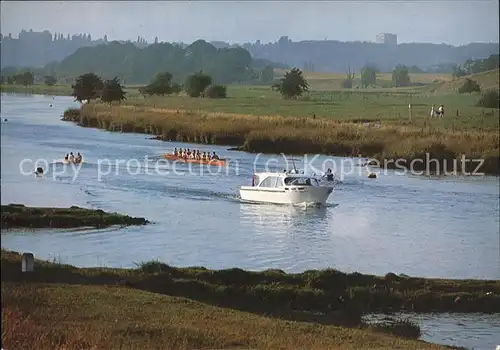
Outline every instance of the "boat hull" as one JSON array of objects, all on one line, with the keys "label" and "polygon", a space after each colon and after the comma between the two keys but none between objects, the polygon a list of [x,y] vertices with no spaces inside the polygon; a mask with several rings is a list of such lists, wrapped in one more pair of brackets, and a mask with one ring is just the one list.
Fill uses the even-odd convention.
[{"label": "boat hull", "polygon": [[208,160],[208,161],[193,159],[184,159],[176,156],[172,154],[164,154],[163,157],[169,160],[177,161],[185,163],[203,164],[208,165],[222,166],[226,164],[226,162],[224,159],[216,160]]},{"label": "boat hull", "polygon": [[84,163],[84,162],[83,158],[82,160],[78,162],[74,161],[64,160],[61,162],[64,164],[79,164]]},{"label": "boat hull", "polygon": [[251,202],[281,204],[300,204],[304,203],[308,204],[325,205],[328,198],[333,191],[333,188],[325,187],[302,187],[296,186],[281,188],[262,188],[250,186],[242,186],[240,189],[240,196],[242,200]]}]

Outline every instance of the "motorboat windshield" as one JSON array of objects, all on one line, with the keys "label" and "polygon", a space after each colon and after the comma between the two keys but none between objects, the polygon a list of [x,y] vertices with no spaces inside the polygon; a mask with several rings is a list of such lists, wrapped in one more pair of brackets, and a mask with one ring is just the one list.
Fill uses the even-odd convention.
[{"label": "motorboat windshield", "polygon": [[286,177],[284,180],[285,185],[292,186],[319,186],[319,183],[317,179],[310,177]]}]

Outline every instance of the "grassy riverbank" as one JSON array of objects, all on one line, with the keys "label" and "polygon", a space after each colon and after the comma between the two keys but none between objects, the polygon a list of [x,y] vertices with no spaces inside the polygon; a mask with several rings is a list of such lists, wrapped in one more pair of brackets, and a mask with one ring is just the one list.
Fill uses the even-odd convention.
[{"label": "grassy riverbank", "polygon": [[86,209],[73,206],[69,208],[35,208],[17,204],[1,205],[2,229],[17,228],[59,228],[82,227],[92,227],[101,228],[116,225],[130,226],[131,225],[144,225],[148,223],[146,219],[132,217],[115,213],[107,213],[101,210]]},{"label": "grassy riverbank", "polygon": [[[49,86],[44,84],[36,84],[29,86],[9,84],[0,84],[0,92],[5,93],[11,93],[30,94],[41,95],[64,96],[71,96],[73,90],[70,84],[65,84]],[[138,88],[135,86],[131,86],[124,89],[129,96],[139,96]]]},{"label": "grassy riverbank", "polygon": [[9,84],[0,84],[0,92],[5,93],[17,93],[30,94],[43,95],[66,96],[71,96],[72,90],[71,85],[56,85],[50,86],[39,84],[29,86]]},{"label": "grassy riverbank", "polygon": [[[142,263],[135,269],[79,268],[36,260],[33,273],[21,273],[21,255],[3,249],[1,254],[3,348],[21,348],[36,343],[39,348],[117,348],[121,347],[144,348],[277,348],[348,349],[371,348],[440,349],[444,347],[390,335],[375,327],[361,324],[356,319],[360,310],[377,308],[381,304],[397,306],[396,299],[405,299],[428,310],[439,304],[449,311],[479,311],[485,309],[498,312],[500,285],[499,281],[461,281],[422,279],[391,275],[380,277],[357,274],[345,274],[334,270],[308,271],[301,274],[286,274],[280,271],[250,272],[237,269],[215,271],[202,268],[176,268],[157,262]],[[332,325],[351,321],[351,327]],[[399,295],[391,304],[389,295]],[[493,295],[486,296],[486,291],[492,291]],[[405,322],[400,322],[399,327],[404,327]]]},{"label": "grassy riverbank", "polygon": [[[76,122],[83,126],[100,128],[112,131],[133,132],[162,135],[163,139],[199,143],[241,146],[243,150],[250,152],[301,154],[327,154],[339,156],[359,156],[372,157],[381,161],[401,159],[400,165],[409,164],[412,159],[423,159],[423,163],[414,163],[414,170],[427,170],[425,154],[439,161],[441,172],[446,164],[447,170],[452,171],[452,159],[459,159],[463,154],[469,159],[485,159],[478,172],[499,175],[499,134],[497,129],[485,130],[478,130],[469,126],[463,130],[450,129],[446,121],[427,121],[426,126],[415,123],[381,121],[365,123],[338,120],[331,118],[260,116],[223,113],[210,113],[200,110],[189,110],[129,105],[111,106],[99,103],[84,105],[81,110],[70,110],[65,113],[63,120]],[[467,162],[464,170],[470,173],[476,169],[478,162]]]}]

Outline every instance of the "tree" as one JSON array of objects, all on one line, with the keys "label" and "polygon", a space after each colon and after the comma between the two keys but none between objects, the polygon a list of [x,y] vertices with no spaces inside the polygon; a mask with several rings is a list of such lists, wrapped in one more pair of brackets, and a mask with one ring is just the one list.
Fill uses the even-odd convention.
[{"label": "tree", "polygon": [[186,80],[184,87],[187,94],[191,97],[199,97],[212,82],[212,78],[209,76],[200,72],[189,76]]},{"label": "tree", "polygon": [[174,91],[172,84],[172,74],[168,72],[161,72],[156,75],[155,79],[142,90],[143,93],[150,95],[168,95],[173,93]]},{"label": "tree", "polygon": [[120,102],[125,99],[125,94],[117,76],[111,80],[106,80],[103,85],[101,93],[101,101],[111,104],[114,100]]},{"label": "tree", "polygon": [[454,78],[458,78],[464,76],[468,74],[466,70],[461,68],[459,65],[456,65],[453,69],[452,75]]},{"label": "tree", "polygon": [[103,83],[100,77],[93,73],[85,73],[77,78],[75,82],[72,86],[73,91],[72,96],[75,97],[75,100],[81,103],[85,100],[88,102],[98,97],[103,87]]},{"label": "tree", "polygon": [[204,93],[204,97],[213,98],[226,98],[227,96],[227,90],[226,86],[222,85],[210,85],[205,89]]},{"label": "tree", "polygon": [[274,69],[269,65],[265,66],[260,73],[260,77],[259,77],[261,82],[266,84],[272,82],[274,79]]},{"label": "tree", "polygon": [[51,86],[55,85],[57,83],[57,79],[53,76],[45,76],[44,79],[46,85]]},{"label": "tree", "polygon": [[294,68],[290,71],[286,72],[284,76],[278,83],[273,85],[273,88],[280,92],[284,98],[289,99],[295,99],[300,96],[305,92],[308,91],[309,86],[301,71],[297,68]]},{"label": "tree", "polygon": [[477,104],[477,106],[488,108],[494,108],[499,109],[500,107],[500,95],[499,91],[491,90],[492,91],[487,91],[481,98]]},{"label": "tree", "polygon": [[402,65],[397,65],[395,69],[393,70],[392,75],[392,81],[395,87],[402,87],[409,86],[410,84],[410,79],[408,69],[406,66]]},{"label": "tree", "polygon": [[477,81],[466,78],[466,79],[463,85],[458,89],[458,93],[467,93],[471,94],[473,92],[481,92],[481,90],[480,86]]},{"label": "tree", "polygon": [[15,75],[14,78],[15,83],[19,85],[23,85],[27,87],[29,85],[33,85],[34,81],[34,75],[32,72],[28,71],[27,71],[20,74]]},{"label": "tree", "polygon": [[351,70],[350,65],[348,65],[348,70],[346,73],[346,80],[345,78],[342,84],[343,88],[351,89],[353,86],[353,81],[355,77],[355,72],[353,71],[352,73]]},{"label": "tree", "polygon": [[371,85],[376,85],[376,78],[377,72],[375,68],[369,66],[365,66],[361,71],[361,83],[362,87],[367,87]]}]

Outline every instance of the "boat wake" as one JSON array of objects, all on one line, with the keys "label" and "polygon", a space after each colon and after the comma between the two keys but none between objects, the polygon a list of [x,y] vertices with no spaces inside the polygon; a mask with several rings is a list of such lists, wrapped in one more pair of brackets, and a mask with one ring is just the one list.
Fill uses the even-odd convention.
[{"label": "boat wake", "polygon": [[322,204],[309,202],[303,202],[291,204],[268,203],[253,201],[243,199],[239,196],[233,196],[232,199],[237,202],[244,204],[247,204],[263,206],[269,206],[288,207],[305,209],[312,208],[334,208],[340,205],[339,204],[331,203]]}]

